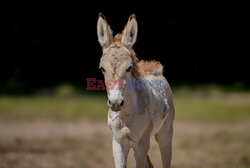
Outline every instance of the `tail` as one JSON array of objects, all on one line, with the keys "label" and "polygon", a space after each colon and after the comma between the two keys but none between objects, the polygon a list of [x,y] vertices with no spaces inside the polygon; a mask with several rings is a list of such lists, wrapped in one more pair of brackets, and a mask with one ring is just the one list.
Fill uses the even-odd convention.
[{"label": "tail", "polygon": [[154,167],[150,160],[148,155],[147,154],[147,159],[146,168],[154,168]]}]

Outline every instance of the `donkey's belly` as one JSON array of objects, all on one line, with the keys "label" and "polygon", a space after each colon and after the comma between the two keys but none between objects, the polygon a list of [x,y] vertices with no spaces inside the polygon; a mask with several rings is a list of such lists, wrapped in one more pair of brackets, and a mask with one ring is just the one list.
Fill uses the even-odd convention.
[{"label": "donkey's belly", "polygon": [[151,136],[154,135],[159,132],[161,128],[166,120],[169,109],[169,107],[166,94],[164,91],[165,90],[152,90],[152,94],[151,105],[150,107],[152,116],[153,128],[151,135]]},{"label": "donkey's belly", "polygon": [[167,100],[163,98],[161,99],[156,100],[158,101],[154,101],[153,105],[151,109],[152,109],[152,114],[151,112],[152,116],[153,128],[151,135],[152,136],[159,132],[161,128],[166,120],[167,116],[169,110],[167,109],[169,108],[167,102]]},{"label": "donkey's belly", "polygon": [[154,123],[153,129],[151,133],[151,136],[153,136],[160,131],[160,130],[164,123],[166,119],[166,117],[162,118],[158,118],[158,117],[154,119],[153,120],[153,125]]}]

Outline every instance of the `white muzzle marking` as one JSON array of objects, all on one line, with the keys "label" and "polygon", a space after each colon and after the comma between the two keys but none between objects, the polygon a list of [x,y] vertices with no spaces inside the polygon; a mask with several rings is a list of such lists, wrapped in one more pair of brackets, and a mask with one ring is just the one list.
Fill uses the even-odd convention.
[{"label": "white muzzle marking", "polygon": [[123,104],[123,101],[122,90],[118,90],[115,88],[117,88],[116,86],[113,90],[109,90],[108,101],[108,105],[112,110],[116,111],[120,110],[120,106],[124,105]]}]

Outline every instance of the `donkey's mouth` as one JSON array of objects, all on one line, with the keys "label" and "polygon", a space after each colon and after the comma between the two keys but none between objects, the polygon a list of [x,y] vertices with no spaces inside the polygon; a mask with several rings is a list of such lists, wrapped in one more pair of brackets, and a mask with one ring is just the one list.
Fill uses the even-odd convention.
[{"label": "donkey's mouth", "polygon": [[115,112],[117,112],[121,110],[121,108],[119,107],[112,107],[111,110]]}]

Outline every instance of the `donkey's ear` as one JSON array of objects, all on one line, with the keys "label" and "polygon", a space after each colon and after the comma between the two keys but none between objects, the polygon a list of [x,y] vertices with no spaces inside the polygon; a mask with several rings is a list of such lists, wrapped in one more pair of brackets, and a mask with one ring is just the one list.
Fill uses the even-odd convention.
[{"label": "donkey's ear", "polygon": [[106,20],[105,16],[101,13],[99,13],[97,25],[97,30],[98,40],[100,44],[104,49],[106,47],[112,42],[113,38],[112,31]]},{"label": "donkey's ear", "polygon": [[123,31],[122,39],[122,43],[129,47],[129,48],[133,48],[132,47],[136,41],[138,28],[136,18],[134,14],[132,14],[129,18],[127,23]]}]

